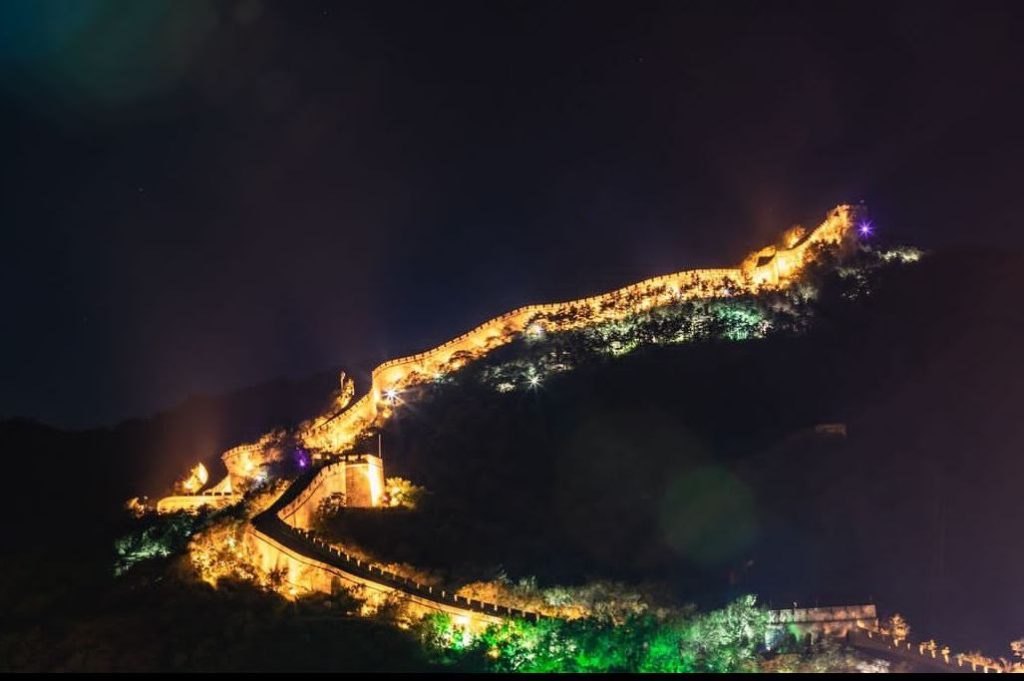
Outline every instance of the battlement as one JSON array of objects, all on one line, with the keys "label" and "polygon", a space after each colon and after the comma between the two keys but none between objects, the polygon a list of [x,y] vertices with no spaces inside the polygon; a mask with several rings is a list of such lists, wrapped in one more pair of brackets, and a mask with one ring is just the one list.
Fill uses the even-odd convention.
[{"label": "battlement", "polygon": [[372,454],[351,454],[331,457],[330,462],[323,465],[296,496],[277,511],[277,517],[291,527],[307,530],[311,527],[320,503],[332,495],[341,495],[347,507],[376,507],[382,505],[384,492],[383,462],[380,457]]},{"label": "battlement", "polygon": [[[337,454],[352,446],[370,428],[389,416],[397,395],[403,389],[457,369],[535,328],[550,332],[567,331],[625,318],[634,314],[682,300],[732,297],[788,286],[816,256],[816,247],[836,247],[843,243],[853,226],[853,207],[839,205],[810,235],[798,230],[787,233],[784,245],[762,248],[733,268],[700,269],[659,276],[601,295],[565,302],[521,307],[490,320],[430,350],[384,362],[372,371],[370,389],[358,401],[336,400],[333,411],[304,425],[298,434],[320,467],[301,475],[268,509],[254,519],[246,534],[263,571],[282,571],[296,594],[298,589],[331,592],[339,585],[362,588],[378,594],[400,592],[421,610],[447,612],[477,628],[509,617],[537,617],[533,614],[469,599],[413,581],[365,562],[308,534],[323,500],[340,495],[343,506],[376,508],[384,499],[383,463],[379,456],[365,453]],[[778,627],[801,627],[827,634],[846,632],[862,623],[878,625],[873,606],[851,606],[842,608],[777,611],[772,615]],[[272,433],[257,442],[229,449],[222,457],[230,475],[213,489],[224,493],[166,498],[161,505],[187,504],[186,499],[231,499],[234,478],[248,479],[259,466],[271,460],[277,450]]]},{"label": "battlement", "polygon": [[885,632],[879,631],[877,627],[861,627],[848,637],[849,642],[855,647],[871,652],[881,652],[890,654],[897,659],[912,663],[914,670],[946,672],[977,673],[1003,673],[1010,668],[1005,661],[997,661],[976,653],[955,653],[947,646],[941,646],[934,641],[920,642],[915,643],[904,639],[897,639]]},{"label": "battlement", "polygon": [[393,395],[410,386],[427,381],[454,370],[513,340],[534,326],[549,332],[568,331],[604,322],[620,320],[634,314],[682,300],[705,298],[725,298],[785,287],[797,278],[814,258],[818,248],[836,248],[842,245],[852,231],[855,209],[847,204],[832,210],[818,227],[808,234],[792,240],[790,246],[769,246],[751,254],[736,267],[692,270],[659,276],[603,294],[566,302],[521,307],[494,318],[434,348],[412,355],[386,361],[372,371],[369,391],[345,409],[324,415],[307,424],[300,434],[304,444],[314,450],[341,451],[351,446],[370,427],[390,414]]}]

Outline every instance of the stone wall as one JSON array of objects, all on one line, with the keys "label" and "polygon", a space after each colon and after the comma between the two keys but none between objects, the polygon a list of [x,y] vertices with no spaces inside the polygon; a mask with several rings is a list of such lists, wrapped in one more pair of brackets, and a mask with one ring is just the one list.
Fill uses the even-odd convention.
[{"label": "stone wall", "polygon": [[770,611],[770,623],[784,629],[788,632],[802,637],[810,635],[813,640],[819,636],[845,637],[851,633],[866,628],[877,629],[878,623],[876,607],[872,604],[825,607],[781,609]]},{"label": "stone wall", "polygon": [[343,495],[346,507],[374,507],[382,504],[384,488],[383,467],[380,457],[370,454],[356,455],[344,455],[323,466],[298,495],[278,512],[278,517],[293,528],[311,529],[320,502],[334,494]]},{"label": "stone wall", "polygon": [[[289,588],[292,596],[311,592],[334,593],[341,589],[349,590],[373,604],[379,604],[393,594],[402,599],[411,615],[417,617],[434,613],[449,614],[456,625],[478,633],[491,624],[498,624],[515,613],[509,609],[477,601],[475,608],[470,601],[439,589],[433,594],[434,589],[400,577],[324,545],[321,549],[334,555],[326,560],[313,556],[304,548],[299,552],[250,525],[245,537],[250,554],[257,557],[259,568],[267,573],[278,572]],[[343,569],[346,562],[353,567],[349,570]],[[528,615],[519,611],[520,616]]]},{"label": "stone wall", "polygon": [[263,572],[280,574],[287,586],[286,592],[293,596],[308,592],[332,593],[341,588],[352,590],[373,604],[393,595],[401,597],[412,615],[417,616],[438,612],[450,614],[456,625],[478,631],[509,617],[538,618],[536,614],[459,596],[452,592],[417,582],[360,559],[316,537],[309,531],[319,503],[333,493],[345,494],[346,507],[352,499],[358,504],[379,505],[383,491],[383,466],[380,458],[369,454],[359,455],[343,455],[324,465],[310,477],[300,478],[264,512],[255,518],[247,528],[245,541],[250,555],[256,557],[257,565]]},{"label": "stone wall", "polygon": [[157,512],[162,514],[183,511],[194,512],[203,507],[221,508],[232,505],[242,500],[240,495],[228,493],[207,493],[191,495],[178,495],[161,498],[157,504]]},{"label": "stone wall", "polygon": [[345,502],[348,507],[376,507],[381,505],[384,492],[384,481],[382,461],[379,457],[371,455],[364,455],[361,461],[346,463],[345,468]]},{"label": "stone wall", "polygon": [[[854,210],[848,206],[839,206],[810,235],[786,247],[773,246],[757,251],[735,268],[693,270],[657,277],[602,295],[561,303],[522,307],[488,321],[466,333],[426,352],[385,362],[372,371],[370,390],[352,405],[306,424],[299,434],[306,446],[318,452],[340,452],[351,446],[371,425],[390,414],[393,399],[390,393],[456,369],[536,327],[546,331],[565,331],[619,319],[678,300],[735,296],[788,285],[802,271],[817,247],[841,245],[852,227]],[[450,613],[460,625],[479,629],[508,617],[537,617],[533,614],[466,599],[414,582],[361,561],[304,533],[311,525],[319,503],[333,494],[344,494],[347,506],[378,506],[384,491],[382,460],[372,455],[347,455],[333,459],[309,479],[301,478],[247,529],[246,540],[261,569],[282,574],[294,595],[302,591],[332,592],[340,587],[357,589],[376,599],[398,591],[415,611]],[[266,456],[261,443],[236,447],[223,455],[232,482],[245,480]],[[779,626],[805,626],[830,633],[838,626],[847,627],[864,619],[865,612],[831,613],[840,619],[801,620],[804,614],[776,615]],[[174,504],[173,497],[160,501]]]},{"label": "stone wall", "polygon": [[851,634],[848,640],[854,647],[870,652],[885,653],[896,659],[909,662],[915,671],[955,672],[968,673],[1004,673],[1004,668],[992,660],[984,659],[980,656],[952,652],[948,647],[930,646],[925,643],[902,640],[895,640],[889,635],[872,628],[861,628]]},{"label": "stone wall", "polygon": [[313,420],[299,435],[311,449],[338,452],[350,447],[367,428],[391,412],[387,391],[396,391],[453,370],[513,340],[534,325],[549,331],[565,331],[619,319],[675,301],[698,298],[730,297],[788,285],[800,273],[819,247],[837,247],[843,243],[853,226],[855,209],[844,205],[834,209],[820,226],[791,247],[770,246],[751,254],[738,267],[692,270],[655,277],[605,294],[567,302],[522,307],[490,320],[462,335],[427,351],[385,362],[372,371],[370,390],[346,409]]}]

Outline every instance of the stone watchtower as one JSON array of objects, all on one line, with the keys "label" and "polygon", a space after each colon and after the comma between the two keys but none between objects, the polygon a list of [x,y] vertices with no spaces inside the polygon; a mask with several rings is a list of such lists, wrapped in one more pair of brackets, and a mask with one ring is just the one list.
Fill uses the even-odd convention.
[{"label": "stone watchtower", "polygon": [[310,529],[322,501],[336,495],[341,496],[346,507],[376,507],[382,504],[385,490],[382,459],[375,454],[350,454],[335,457],[321,469],[305,488],[304,492],[280,511],[279,517],[289,525],[302,529]]}]

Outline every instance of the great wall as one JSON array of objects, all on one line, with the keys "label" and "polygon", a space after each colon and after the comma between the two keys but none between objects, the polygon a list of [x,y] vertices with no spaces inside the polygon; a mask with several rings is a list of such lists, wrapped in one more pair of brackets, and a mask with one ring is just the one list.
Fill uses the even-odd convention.
[{"label": "great wall", "polygon": [[698,298],[726,298],[786,286],[797,278],[819,248],[838,248],[852,232],[856,211],[852,206],[842,205],[833,209],[819,226],[807,235],[802,228],[791,229],[784,235],[782,244],[763,248],[751,254],[735,267],[691,270],[655,277],[600,295],[559,303],[532,305],[518,308],[483,323],[473,329],[430,350],[384,362],[371,372],[370,388],[359,400],[313,420],[302,428],[301,438],[310,449],[328,452],[342,451],[355,443],[360,435],[382,418],[386,418],[395,396],[407,387],[453,371],[528,332],[559,332],[615,320],[676,301]]},{"label": "great wall", "polygon": [[453,616],[460,625],[475,631],[508,617],[537,618],[536,614],[462,597],[452,592],[421,583],[355,557],[315,537],[310,531],[315,511],[322,500],[334,494],[343,494],[347,507],[377,507],[380,503],[380,494],[383,487],[383,466],[380,458],[371,454],[343,456],[323,465],[298,479],[266,510],[254,518],[245,536],[253,555],[259,556],[261,570],[268,573],[274,571],[282,575],[289,589],[304,592],[335,593],[341,588],[358,590],[372,599],[380,599],[392,594],[400,595],[414,614],[442,612]]},{"label": "great wall", "polygon": [[[332,495],[342,494],[348,507],[377,507],[384,487],[383,463],[377,455],[348,453],[361,437],[382,425],[392,413],[404,389],[453,371],[524,334],[573,330],[593,324],[615,320],[679,300],[730,297],[783,288],[793,283],[818,255],[818,249],[839,249],[854,233],[856,209],[842,204],[831,211],[817,228],[807,234],[799,227],[786,233],[781,244],[760,249],[732,268],[690,270],[653,278],[604,294],[568,302],[525,306],[492,319],[433,349],[385,362],[372,370],[369,390],[352,404],[353,384],[343,378],[341,394],[331,410],[301,425],[296,437],[312,452],[313,466],[246,526],[245,541],[261,570],[283,575],[287,596],[307,592],[329,593],[354,588],[379,598],[398,594],[415,613],[444,612],[465,628],[476,631],[509,618],[540,618],[534,613],[471,599],[397,574],[322,541],[310,531],[319,502]],[[874,604],[837,607],[769,611],[773,626],[794,636],[838,636],[869,649],[882,646]],[[235,504],[260,467],[278,455],[266,437],[259,442],[232,448],[221,456],[229,474],[210,490],[161,498],[157,510],[169,512]],[[904,651],[890,642],[889,647],[902,655]],[[959,671],[965,660],[959,656]]]}]

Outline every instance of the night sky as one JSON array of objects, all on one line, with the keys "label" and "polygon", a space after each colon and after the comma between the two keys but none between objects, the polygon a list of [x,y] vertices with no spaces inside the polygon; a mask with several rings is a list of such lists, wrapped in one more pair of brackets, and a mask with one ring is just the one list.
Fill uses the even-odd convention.
[{"label": "night sky", "polygon": [[1018,248],[1023,240],[1019,203],[1024,177],[1024,3],[624,2],[347,2],[5,0],[0,6],[0,124],[3,128],[0,275],[4,301],[0,335],[0,417],[24,416],[74,428],[110,423],[168,408],[197,391],[213,392],[422,349],[517,305],[584,296],[668,271],[732,263],[794,223],[814,224],[836,203],[865,201],[881,233],[931,250],[968,244]]}]

